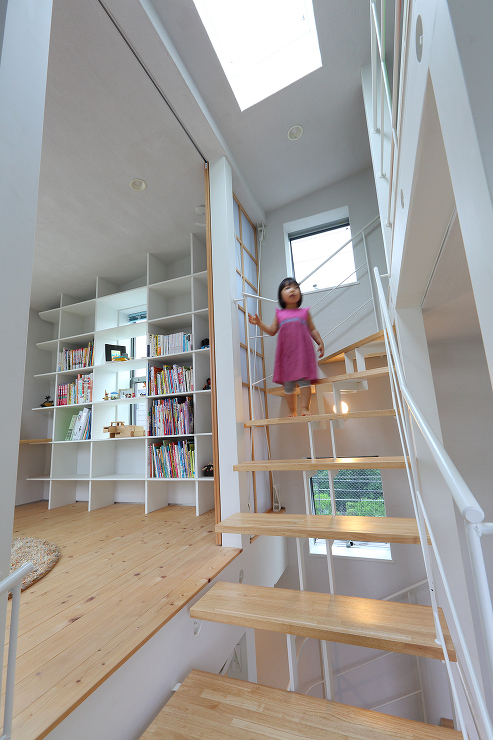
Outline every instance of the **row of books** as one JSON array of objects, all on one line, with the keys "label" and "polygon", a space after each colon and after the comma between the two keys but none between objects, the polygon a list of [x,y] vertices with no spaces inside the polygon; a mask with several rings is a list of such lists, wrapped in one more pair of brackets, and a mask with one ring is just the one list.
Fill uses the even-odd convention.
[{"label": "row of books", "polygon": [[65,440],[66,441],[90,440],[91,436],[91,410],[87,408],[83,408],[79,413],[72,416]]},{"label": "row of books", "polygon": [[160,335],[148,334],[147,349],[147,357],[154,357],[175,354],[192,350],[192,334],[181,332],[168,335]]},{"label": "row of books", "polygon": [[69,384],[62,384],[58,385],[57,394],[57,406],[63,406],[88,402],[92,402],[93,373],[85,375],[79,374],[74,382]]},{"label": "row of books", "polygon": [[93,343],[91,340],[86,348],[72,349],[63,348],[58,354],[58,359],[57,370],[60,371],[83,368],[88,367],[92,367],[93,363],[94,351]]},{"label": "row of books", "polygon": [[149,436],[181,435],[186,434],[193,434],[194,429],[193,398],[178,397],[176,398],[168,398],[153,401],[149,411]]},{"label": "row of books", "polygon": [[150,477],[157,478],[195,478],[195,448],[194,444],[186,441],[168,442],[160,444],[155,443],[149,446],[149,465]]},{"label": "row of books", "polygon": [[149,395],[160,395],[170,393],[185,392],[194,390],[193,381],[193,372],[191,367],[183,367],[175,364],[172,366],[167,366],[159,367],[149,366],[149,381],[148,385],[149,391]]}]

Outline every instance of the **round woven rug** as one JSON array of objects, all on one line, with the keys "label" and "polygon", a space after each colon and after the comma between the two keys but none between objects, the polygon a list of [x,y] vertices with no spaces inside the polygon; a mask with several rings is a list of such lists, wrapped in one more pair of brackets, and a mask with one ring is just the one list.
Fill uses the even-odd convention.
[{"label": "round woven rug", "polygon": [[11,572],[17,569],[25,562],[30,561],[34,564],[34,570],[23,579],[21,590],[23,591],[47,574],[56,564],[60,557],[60,551],[57,545],[45,540],[29,537],[18,537],[13,539],[13,543],[11,553]]}]

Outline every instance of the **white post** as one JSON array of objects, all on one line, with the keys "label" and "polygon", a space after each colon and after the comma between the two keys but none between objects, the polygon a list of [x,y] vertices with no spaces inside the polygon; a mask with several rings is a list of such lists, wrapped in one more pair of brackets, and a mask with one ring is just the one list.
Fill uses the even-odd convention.
[{"label": "white post", "polygon": [[[247,474],[239,474],[233,471],[233,464],[244,461],[245,455],[243,408],[240,363],[240,344],[237,311],[235,302],[236,290],[236,271],[232,179],[232,170],[225,157],[221,157],[210,165],[210,192],[214,309],[214,321],[216,336],[229,339],[216,342],[216,384],[221,390],[217,400],[218,433],[222,443],[219,450],[220,468],[221,514],[222,520],[239,511],[247,511],[248,499]],[[223,545],[242,548],[242,536],[237,534],[223,534]]]},{"label": "white post", "polygon": [[295,692],[299,692],[299,684],[296,649],[296,637],[293,635],[286,634],[287,641],[288,661],[289,669],[290,683],[289,690]]},{"label": "white post", "polygon": [[[0,162],[0,232],[2,236],[2,300],[8,311],[8,321],[1,322],[0,346],[8,351],[9,362],[0,366],[1,387],[10,389],[3,401],[4,418],[9,420],[9,433],[4,435],[0,449],[0,464],[2,472],[2,495],[0,499],[0,581],[9,574],[18,459],[24,372],[34,245],[49,44],[51,22],[52,0],[10,0],[1,4],[4,15],[3,34],[0,38]],[[7,594],[0,597],[0,647],[4,644]]]},{"label": "white post", "polygon": [[299,579],[300,591],[306,591],[306,575],[303,545],[304,547],[304,540],[298,537],[296,538],[297,556]]}]

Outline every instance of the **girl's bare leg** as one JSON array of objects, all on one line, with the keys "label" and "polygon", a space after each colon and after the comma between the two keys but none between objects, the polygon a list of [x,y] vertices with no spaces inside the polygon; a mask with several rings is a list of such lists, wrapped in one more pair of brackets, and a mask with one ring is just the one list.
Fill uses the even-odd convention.
[{"label": "girl's bare leg", "polygon": [[310,415],[311,393],[311,386],[307,386],[300,388],[301,403],[302,409],[302,415]]},{"label": "girl's bare leg", "polygon": [[296,393],[291,393],[293,394],[286,394],[286,398],[290,414],[287,416],[293,417],[297,416],[297,412]]}]

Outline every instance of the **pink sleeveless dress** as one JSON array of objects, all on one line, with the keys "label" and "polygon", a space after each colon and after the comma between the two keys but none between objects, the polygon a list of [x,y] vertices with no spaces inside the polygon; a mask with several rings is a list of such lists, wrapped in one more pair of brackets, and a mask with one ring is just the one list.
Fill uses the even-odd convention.
[{"label": "pink sleeveless dress", "polygon": [[275,309],[279,328],[273,381],[279,384],[306,378],[312,382],[317,380],[317,365],[313,340],[310,333],[307,318],[309,308],[299,308],[295,309]]}]

